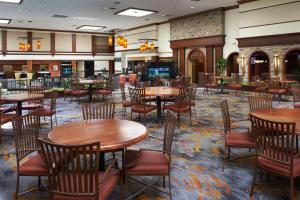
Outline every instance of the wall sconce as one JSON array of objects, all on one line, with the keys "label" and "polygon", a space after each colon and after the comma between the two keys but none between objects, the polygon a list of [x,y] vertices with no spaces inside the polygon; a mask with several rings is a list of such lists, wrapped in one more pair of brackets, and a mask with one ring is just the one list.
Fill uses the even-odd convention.
[{"label": "wall sconce", "polygon": [[280,56],[276,55],[274,57],[274,75],[277,76],[278,76],[279,61],[279,57]]},{"label": "wall sconce", "polygon": [[241,65],[242,74],[244,77],[245,73],[245,61],[246,61],[245,57],[241,57],[240,61]]}]

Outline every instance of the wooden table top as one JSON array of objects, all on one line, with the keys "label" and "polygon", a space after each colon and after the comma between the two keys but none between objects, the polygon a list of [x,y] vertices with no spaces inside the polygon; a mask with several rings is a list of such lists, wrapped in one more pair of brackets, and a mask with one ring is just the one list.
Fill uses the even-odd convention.
[{"label": "wooden table top", "polygon": [[35,94],[21,93],[17,93],[19,94],[15,94],[1,95],[0,97],[0,101],[2,101],[6,103],[25,102],[28,101],[32,101],[39,100],[44,98],[44,95],[42,94]]},{"label": "wooden table top", "polygon": [[145,90],[145,95],[148,96],[161,96],[159,97],[168,96],[177,96],[179,93],[179,88],[172,87],[158,86],[156,87],[146,87]]},{"label": "wooden table top", "polygon": [[300,134],[300,109],[289,109],[285,108],[287,109],[269,109],[257,110],[250,113],[251,114],[257,117],[268,120],[272,121],[283,122],[295,122],[296,124],[296,133],[299,134]]},{"label": "wooden table top", "polygon": [[133,121],[114,119],[104,119],[100,120],[94,120],[87,122],[82,121],[80,122],[69,123],[58,127],[49,132],[48,137],[51,140],[57,143],[71,145],[80,145],[100,141],[101,149],[103,151],[115,150],[131,146],[143,140],[147,137],[148,133],[147,128],[143,125],[139,123]]},{"label": "wooden table top", "polygon": [[83,85],[88,84],[92,84],[103,83],[107,81],[105,80],[81,80],[77,82],[74,83],[77,84],[82,84]]}]

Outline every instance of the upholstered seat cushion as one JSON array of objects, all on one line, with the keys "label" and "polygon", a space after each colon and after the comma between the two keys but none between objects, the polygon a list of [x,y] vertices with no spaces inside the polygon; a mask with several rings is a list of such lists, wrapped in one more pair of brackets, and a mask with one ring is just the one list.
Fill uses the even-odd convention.
[{"label": "upholstered seat cushion", "polygon": [[268,90],[270,92],[268,93],[277,94],[282,94],[286,92],[286,90],[284,89],[272,89]]},{"label": "upholstered seat cushion", "polygon": [[37,114],[39,116],[53,116],[55,113],[55,111],[50,109],[51,108],[44,108],[44,107],[40,109],[39,110]]},{"label": "upholstered seat cushion", "polygon": [[191,108],[190,105],[179,105],[179,106],[176,104],[172,104],[170,105],[166,105],[165,108],[166,109],[170,110],[174,112],[186,112],[190,111]]},{"label": "upholstered seat cushion", "polygon": [[[113,169],[106,175],[108,176],[104,177],[104,172],[99,172],[99,185],[98,183],[99,191],[99,198],[100,200],[104,200],[108,199],[114,188],[118,182],[120,178],[120,174],[118,170]],[[53,199],[56,200],[71,200],[69,199],[76,200],[81,200],[96,199],[94,198],[87,198],[86,196],[82,196],[74,197],[73,195],[71,199],[70,196],[66,196],[55,194]],[[73,178],[71,175],[71,183],[73,183]],[[83,182],[83,187],[85,186]],[[74,188],[74,186],[71,187]]]},{"label": "upholstered seat cushion", "polygon": [[208,83],[210,84],[205,84],[205,87],[217,87],[219,85],[215,83]]},{"label": "upholstered seat cushion", "polygon": [[88,91],[86,90],[72,90],[71,93],[71,95],[78,96],[84,95],[88,94]]},{"label": "upholstered seat cushion", "polygon": [[296,104],[295,103],[294,108],[300,109],[300,104]]},{"label": "upholstered seat cushion", "polygon": [[231,83],[226,86],[230,89],[237,90],[238,90],[242,88],[242,85],[238,83]]},{"label": "upholstered seat cushion", "polygon": [[130,107],[131,105],[131,101],[125,101],[121,104],[123,104],[123,107]]},{"label": "upholstered seat cushion", "polygon": [[40,104],[26,104],[28,105],[23,105],[22,108],[22,110],[35,110],[43,106]]},{"label": "upholstered seat cushion", "polygon": [[[266,158],[261,156],[258,156],[257,164],[258,166],[274,173],[276,173],[285,176],[289,176],[289,170],[287,166],[281,163]],[[300,175],[300,157],[295,157],[294,160],[294,164],[293,173],[294,177],[296,177]]]},{"label": "upholstered seat cushion", "polygon": [[144,113],[148,113],[156,109],[157,107],[155,105],[141,104],[135,104],[137,105],[133,105],[131,109],[132,109],[132,112]]},{"label": "upholstered seat cushion", "polygon": [[94,93],[108,95],[108,94],[112,94],[112,90],[108,89],[110,90],[100,89],[99,90],[95,90]]},{"label": "upholstered seat cushion", "polygon": [[1,125],[12,121],[19,116],[16,114],[1,114]]},{"label": "upholstered seat cushion", "polygon": [[48,172],[48,170],[42,158],[39,154],[36,155],[31,157],[22,164],[19,169],[19,174],[22,175],[42,176],[47,176]]},{"label": "upholstered seat cushion", "polygon": [[255,143],[252,140],[248,132],[231,132],[233,133],[228,133],[225,137],[225,142],[227,146],[242,147],[248,148],[255,147]]},{"label": "upholstered seat cushion", "polygon": [[[167,156],[160,152],[145,150],[141,150],[137,158],[134,162],[134,165],[133,165],[129,167],[127,165],[127,174],[130,175],[142,175],[149,176],[154,175],[152,176],[159,175],[167,175],[169,171],[169,162]],[[130,157],[130,154],[126,156]]]}]

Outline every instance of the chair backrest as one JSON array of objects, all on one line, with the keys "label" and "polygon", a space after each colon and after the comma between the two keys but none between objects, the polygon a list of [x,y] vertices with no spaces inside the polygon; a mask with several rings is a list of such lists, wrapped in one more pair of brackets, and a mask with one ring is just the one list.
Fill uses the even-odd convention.
[{"label": "chair backrest", "polygon": [[269,88],[272,89],[276,89],[280,88],[280,79],[278,78],[271,78],[269,81]]},{"label": "chair backrest", "polygon": [[144,82],[137,82],[136,86],[138,87],[136,88],[142,88],[151,86],[150,85],[150,81],[146,81]]},{"label": "chair backrest", "polygon": [[256,139],[257,147],[256,151],[258,155],[273,161],[276,161],[287,166],[288,167],[293,164],[293,159],[295,146],[296,142],[295,129],[295,122],[278,122],[266,120],[262,119],[250,114],[250,117],[253,131]]},{"label": "chair backrest", "polygon": [[190,106],[191,104],[191,88],[180,88],[179,91],[179,93],[176,98],[176,105],[179,107],[183,105],[187,105]]},{"label": "chair backrest", "polygon": [[300,89],[298,88],[293,88],[291,89],[293,96],[293,100],[294,104],[299,103],[300,103]]},{"label": "chair backrest", "polygon": [[123,103],[124,101],[125,103],[126,99],[125,87],[120,87],[122,99]]},{"label": "chair backrest", "polygon": [[28,94],[44,94],[45,92],[45,87],[37,86],[29,86],[28,90]]},{"label": "chair backrest", "polygon": [[248,96],[248,100],[250,109],[250,112],[261,109],[272,109],[272,96],[270,95],[266,96]]},{"label": "chair backrest", "polygon": [[225,100],[220,104],[221,106],[222,115],[223,119],[224,131],[226,134],[229,130],[230,132],[231,124],[230,115],[229,111],[228,102],[229,101]]},{"label": "chair backrest", "polygon": [[115,103],[109,102],[105,102],[107,103],[93,103],[81,104],[82,113],[83,117],[83,120],[87,120],[102,119],[112,119],[114,118],[115,110]]},{"label": "chair backrest", "polygon": [[197,85],[196,84],[192,84],[190,88],[191,92],[190,94],[191,96],[191,100],[195,101],[194,100],[196,99]]},{"label": "chair backrest", "polygon": [[164,139],[163,150],[167,152],[171,153],[172,149],[172,145],[174,132],[177,121],[177,119],[175,115],[172,112],[168,111],[166,117],[164,132]]},{"label": "chair backrest", "polygon": [[41,149],[42,156],[49,170],[49,179],[50,194],[53,198],[53,195],[60,197],[64,197],[67,199],[77,198],[81,197],[82,199],[86,198],[86,199],[90,198],[97,199],[99,198],[99,168],[100,146],[100,142],[76,146],[60,145],[43,139],[37,139]]},{"label": "chair backrest", "polygon": [[132,105],[137,104],[145,104],[145,88],[129,88],[130,92],[131,103]]},{"label": "chair backrest", "polygon": [[18,117],[13,122],[12,120],[13,129],[15,136],[15,144],[17,161],[17,165],[19,165],[19,161],[23,160],[22,159],[30,154],[39,150],[39,147],[36,140],[39,136],[39,116],[35,114],[39,112],[39,110],[36,110],[26,115]]}]

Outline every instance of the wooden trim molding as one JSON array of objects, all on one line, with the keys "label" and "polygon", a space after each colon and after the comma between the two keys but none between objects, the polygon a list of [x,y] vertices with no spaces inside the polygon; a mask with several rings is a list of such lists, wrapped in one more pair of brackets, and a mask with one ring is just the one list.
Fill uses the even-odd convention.
[{"label": "wooden trim molding", "polygon": [[198,47],[217,46],[224,46],[225,42],[225,35],[217,35],[215,36],[210,36],[206,37],[194,38],[178,40],[174,40],[170,41],[170,47],[173,49],[185,47]]},{"label": "wooden trim molding", "polygon": [[252,37],[241,38],[237,38],[238,42],[238,47],[242,48],[247,47],[251,47],[268,46],[285,45],[300,44],[300,32],[296,33],[291,33],[285,34],[271,35]]},{"label": "wooden trim molding", "polygon": [[76,34],[72,34],[72,52],[75,53],[76,51]]},{"label": "wooden trim molding", "polygon": [[180,58],[179,60],[180,66],[180,73],[183,75],[185,75],[185,70],[186,72],[185,67],[185,49],[184,47],[179,49],[179,52],[180,56],[179,54]]},{"label": "wooden trim molding", "polygon": [[27,32],[27,44],[30,46],[27,47],[27,51],[31,52],[33,48],[32,46],[33,42],[33,39],[32,32]]},{"label": "wooden trim molding", "polygon": [[[122,52],[135,51],[140,51],[140,49],[136,48],[138,49],[130,49],[118,50],[113,51],[115,52]],[[147,50],[143,52],[152,52],[152,49],[151,51],[149,50],[150,51]],[[159,48],[157,47],[153,48],[156,50]],[[156,51],[155,53],[157,53]]]},{"label": "wooden trim molding", "polygon": [[2,30],[2,53],[4,57],[7,53],[7,31],[6,30]]},{"label": "wooden trim molding", "polygon": [[92,37],[92,41],[91,39],[92,45],[91,43],[92,47],[92,55],[95,56],[96,54],[96,36],[94,35],[90,36]]},{"label": "wooden trim molding", "polygon": [[50,52],[53,57],[55,54],[55,50],[56,52],[55,47],[55,33],[51,33],[50,36],[51,43]]},{"label": "wooden trim molding", "polygon": [[239,5],[235,5],[231,6],[225,7],[224,8],[225,11],[239,8]]},{"label": "wooden trim molding", "polygon": [[239,0],[238,3],[239,4],[251,3],[252,2],[257,1],[259,0]]}]

